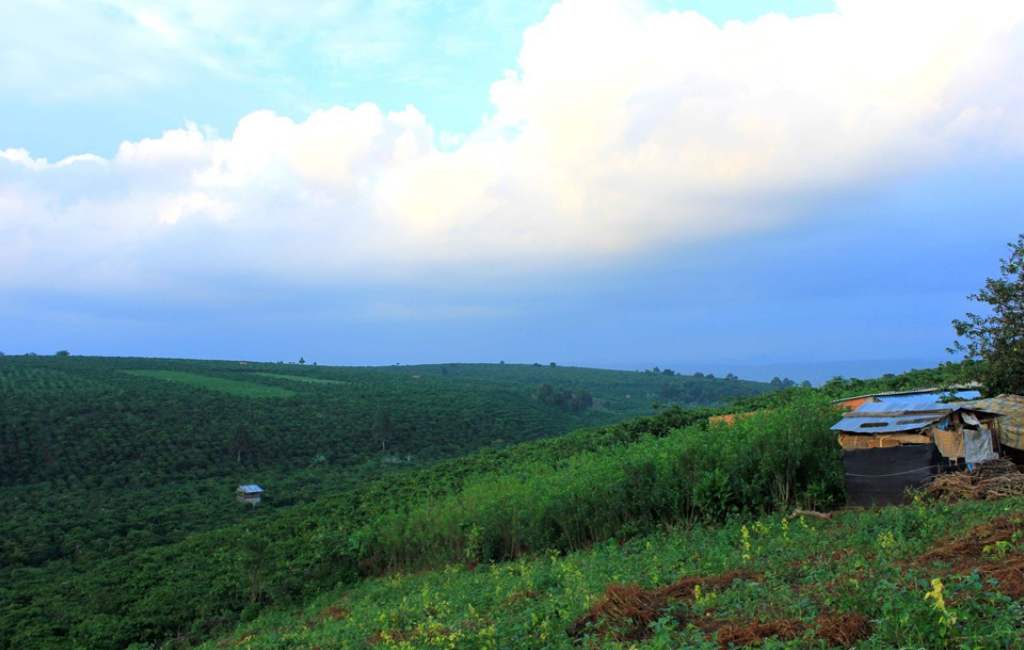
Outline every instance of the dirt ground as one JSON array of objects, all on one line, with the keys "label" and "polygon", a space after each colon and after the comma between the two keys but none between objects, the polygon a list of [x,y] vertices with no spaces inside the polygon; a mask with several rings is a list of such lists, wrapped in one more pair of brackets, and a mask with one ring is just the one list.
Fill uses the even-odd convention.
[{"label": "dirt ground", "polygon": [[965,575],[975,571],[984,577],[996,579],[995,589],[1008,596],[1016,599],[1024,597],[1024,553],[1019,550],[1024,540],[1024,515],[1002,517],[974,528],[968,534],[940,542],[932,550],[918,558],[917,564],[924,566],[939,563],[949,564],[951,574]]},{"label": "dirt ground", "polygon": [[[650,624],[669,613],[674,604],[693,602],[697,585],[703,590],[727,588],[739,580],[758,581],[763,577],[759,574],[740,571],[734,571],[717,575],[686,577],[662,588],[646,589],[634,584],[611,584],[588,612],[575,621],[568,631],[571,636],[580,638],[589,633],[622,641],[640,640],[651,636]],[[833,646],[848,647],[872,634],[871,622],[861,614],[848,613],[842,614],[826,613],[819,616],[813,627],[797,619],[779,619],[767,621],[717,619],[709,612],[704,618],[688,618],[680,613],[675,615],[680,624],[692,624],[702,630],[708,638],[716,640],[723,649],[737,646],[756,645],[769,638],[788,640],[798,638],[812,628],[816,636]]]}]

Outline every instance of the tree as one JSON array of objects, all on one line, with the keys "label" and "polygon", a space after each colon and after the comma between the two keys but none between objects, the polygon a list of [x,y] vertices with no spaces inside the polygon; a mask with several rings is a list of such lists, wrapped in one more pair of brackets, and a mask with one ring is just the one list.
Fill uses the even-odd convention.
[{"label": "tree", "polygon": [[68,350],[60,350],[55,353],[55,356],[60,357],[66,357],[70,356],[70,354]]},{"label": "tree", "polygon": [[538,390],[538,400],[543,403],[550,404],[554,402],[555,396],[554,388],[549,384],[545,383],[540,386]]},{"label": "tree", "polygon": [[236,427],[231,444],[231,449],[236,456],[236,463],[241,465],[243,454],[247,459],[251,458],[254,445],[254,441],[248,427],[244,424],[240,424]]},{"label": "tree", "polygon": [[379,408],[375,415],[372,430],[372,435],[375,442],[379,444],[382,451],[386,450],[387,443],[391,436],[393,428],[389,412]]},{"label": "tree", "polygon": [[305,361],[304,357],[300,357],[299,361],[297,362],[301,365],[305,365],[306,361]]},{"label": "tree", "polygon": [[979,374],[987,394],[1016,393],[1024,392],[1024,233],[1015,242],[1010,244],[1010,256],[1000,260],[1000,277],[987,279],[983,288],[968,298],[987,306],[988,314],[967,313],[963,319],[954,320],[953,325],[958,338],[949,351],[962,353],[968,360],[981,361]]}]

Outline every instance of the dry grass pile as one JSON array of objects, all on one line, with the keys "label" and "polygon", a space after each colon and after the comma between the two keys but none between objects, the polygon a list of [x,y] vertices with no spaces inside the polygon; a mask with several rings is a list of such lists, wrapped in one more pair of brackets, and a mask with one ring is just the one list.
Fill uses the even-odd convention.
[{"label": "dry grass pile", "polygon": [[958,472],[938,475],[923,489],[926,497],[947,502],[963,500],[990,500],[1013,496],[1024,496],[1024,475],[1014,463],[1006,459],[998,459],[978,466],[974,472]]},{"label": "dry grass pile", "polygon": [[827,641],[831,647],[850,648],[858,642],[871,636],[873,629],[871,622],[866,616],[858,613],[830,614],[825,613],[819,616],[816,621],[816,634],[818,638]]},{"label": "dry grass pile", "polygon": [[567,633],[578,640],[591,635],[623,641],[639,641],[651,636],[653,623],[667,614],[672,614],[681,625],[693,624],[724,649],[757,645],[771,638],[788,641],[805,636],[810,632],[833,647],[849,647],[872,635],[872,624],[866,617],[855,613],[840,614],[827,612],[820,615],[813,626],[796,619],[751,620],[717,619],[711,611],[700,617],[687,617],[685,607],[673,610],[673,606],[684,605],[693,601],[696,587],[706,590],[727,588],[739,580],[760,581],[762,575],[743,571],[735,571],[712,576],[699,576],[683,578],[674,583],[660,588],[646,589],[635,584],[612,584],[607,587],[602,597],[582,616],[575,621]]},{"label": "dry grass pile", "polygon": [[726,649],[734,647],[740,647],[760,645],[763,641],[769,638],[776,638],[782,641],[788,641],[801,637],[808,627],[799,620],[791,619],[779,619],[765,622],[731,623],[719,629],[716,638],[721,648]]},{"label": "dry grass pile", "polygon": [[726,588],[738,580],[759,580],[762,576],[750,572],[733,571],[719,575],[686,577],[664,587],[647,589],[635,584],[612,584],[607,587],[603,596],[582,616],[575,621],[568,631],[571,636],[579,638],[589,633],[610,637],[623,641],[644,639],[651,634],[650,625],[666,614],[672,604],[694,600],[696,587],[700,586],[702,590]]}]

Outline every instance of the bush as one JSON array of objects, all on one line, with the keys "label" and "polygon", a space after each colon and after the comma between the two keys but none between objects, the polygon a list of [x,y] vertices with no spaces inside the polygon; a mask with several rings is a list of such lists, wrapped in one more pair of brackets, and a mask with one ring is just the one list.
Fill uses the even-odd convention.
[{"label": "bush", "polygon": [[700,520],[721,520],[736,512],[759,513],[799,505],[827,506],[842,499],[842,476],[839,449],[829,428],[840,416],[830,405],[808,396],[779,409],[763,412],[729,426],[694,426],[674,430],[664,437],[645,436],[635,443],[577,455],[559,466],[542,463],[524,467],[521,472],[480,477],[466,484],[460,492],[439,500],[415,504],[405,511],[390,513],[368,524],[359,537],[370,541],[364,548],[363,568],[371,573],[418,568],[462,561],[469,553],[482,560],[505,560],[541,550],[573,551],[629,530],[641,531],[663,523]]}]

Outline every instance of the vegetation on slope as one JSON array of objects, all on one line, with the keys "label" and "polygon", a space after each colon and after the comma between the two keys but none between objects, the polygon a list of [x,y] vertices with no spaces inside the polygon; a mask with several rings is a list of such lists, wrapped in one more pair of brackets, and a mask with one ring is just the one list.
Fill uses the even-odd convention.
[{"label": "vegetation on slope", "polygon": [[955,648],[1016,648],[1024,632],[1024,498],[1001,501],[927,504],[840,513],[829,521],[774,514],[751,521],[733,517],[726,525],[681,525],[629,540],[613,539],[575,554],[540,553],[508,563],[452,564],[438,571],[391,575],[318,597],[301,610],[270,612],[205,648],[236,647],[257,650],[324,647],[441,648],[726,648],[766,642],[766,647]]},{"label": "vegetation on slope", "polygon": [[467,481],[459,492],[387,514],[358,531],[363,569],[375,572],[415,569],[463,560],[473,562],[510,560],[525,553],[546,550],[573,551],[614,536],[648,529],[655,525],[698,520],[719,520],[737,512],[758,513],[799,504],[809,507],[836,505],[842,499],[843,489],[838,447],[829,428],[839,418],[837,411],[817,400],[802,398],[786,407],[760,413],[730,426],[694,426],[675,430],[663,437],[646,436],[634,443],[577,455],[556,466],[541,462]]},{"label": "vegetation on slope", "polygon": [[[123,647],[132,642],[181,644],[195,642],[269,608],[293,606],[337,587],[390,571],[509,559],[546,551],[569,553],[612,538],[624,540],[659,526],[714,521],[801,504],[825,506],[841,497],[837,451],[827,428],[837,416],[818,391],[795,388],[747,403],[770,410],[730,428],[708,427],[706,417],[716,411],[670,408],[654,417],[510,446],[495,443],[543,435],[555,423],[609,417],[601,386],[562,381],[560,390],[593,390],[595,409],[580,414],[540,402],[534,373],[556,371],[579,377],[593,371],[544,367],[471,367],[478,376],[430,376],[421,369],[340,369],[250,364],[64,358],[0,364],[1,398],[18,409],[4,412],[6,452],[28,478],[3,488],[9,533],[1,548],[9,562],[0,580],[0,647]],[[234,395],[195,385],[194,375],[278,387],[296,394],[285,398]],[[241,509],[229,497],[236,481],[271,483],[270,507]],[[189,377],[140,378],[120,370],[172,371]],[[475,449],[471,455],[414,470],[415,464]],[[24,458],[46,458],[46,453],[63,455],[37,466]],[[510,370],[514,384],[493,379]],[[75,526],[60,528],[64,516]]]},{"label": "vegetation on slope", "polygon": [[[254,381],[253,364],[238,372],[238,364],[7,357],[3,366],[5,451],[17,472],[4,476],[16,483],[4,487],[3,573],[0,582],[0,646],[21,648],[69,645],[117,648],[132,642],[199,638],[269,604],[295,603],[337,583],[358,579],[358,555],[351,547],[351,533],[382,513],[457,490],[465,478],[534,462],[558,463],[582,451],[602,448],[705,419],[709,412],[671,410],[657,417],[515,447],[495,447],[494,442],[544,434],[580,418],[533,401],[529,391],[443,379],[409,378],[363,369],[275,368],[275,373],[313,373],[339,385],[277,379],[297,394],[290,399],[240,397],[165,379],[141,379],[120,371],[149,363],[195,374]],[[253,480],[269,484],[270,502],[254,510],[233,503],[234,485]],[[459,462],[445,461],[425,470],[394,470],[483,446],[491,448]],[[373,429],[379,426],[381,404],[389,405],[387,449],[382,452]],[[398,463],[388,462],[407,449],[415,450],[414,461]]]},{"label": "vegetation on slope", "polygon": [[[598,412],[607,411],[636,416],[650,414],[652,402],[663,405],[696,406],[723,405],[739,399],[766,393],[766,384],[734,378],[720,379],[701,373],[682,375],[670,370],[620,371],[539,364],[484,364],[450,363],[431,365],[393,366],[383,369],[396,375],[442,377],[486,384],[533,387],[538,398],[544,401],[543,394],[556,395],[589,395],[593,400],[592,408]],[[562,401],[569,404],[572,398]]]},{"label": "vegetation on slope", "polygon": [[[473,379],[365,368],[298,367],[275,364],[28,356],[0,358],[0,467],[0,567],[37,566],[56,560],[86,561],[174,541],[189,533],[268,514],[278,508],[344,490],[391,469],[421,465],[488,446],[498,446],[564,433],[576,427],[614,422],[634,413],[608,407],[575,413],[537,400],[536,375],[519,377],[514,366],[495,367],[494,376],[514,373],[501,381],[485,380],[486,366]],[[231,492],[239,482],[266,483],[268,498],[258,513],[246,513],[232,502]],[[609,395],[599,380],[603,371],[550,369],[601,395]],[[768,389],[764,384],[693,380],[698,385],[722,386],[719,399]],[[642,387],[619,383],[617,390],[636,392],[640,411],[652,411]],[[618,383],[643,374],[610,372]]]}]

